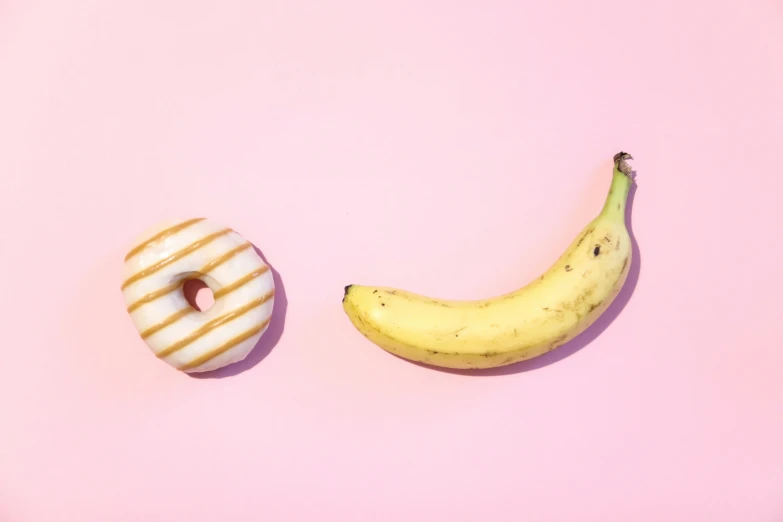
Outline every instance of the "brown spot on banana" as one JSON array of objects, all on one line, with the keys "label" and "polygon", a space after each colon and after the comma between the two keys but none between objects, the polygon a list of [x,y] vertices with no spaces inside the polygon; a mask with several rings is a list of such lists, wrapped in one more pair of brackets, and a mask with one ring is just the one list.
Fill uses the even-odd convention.
[{"label": "brown spot on banana", "polygon": [[566,341],[568,337],[567,334],[564,334],[552,340],[548,346],[547,351],[550,351],[556,348],[561,345]]},{"label": "brown spot on banana", "polygon": [[596,285],[594,285],[589,287],[576,297],[573,302],[568,302],[561,305],[563,309],[575,311],[579,316],[579,312],[576,310],[596,291]]},{"label": "brown spot on banana", "polygon": [[432,304],[437,305],[448,308],[451,308],[451,306],[441,301],[435,300],[430,300],[429,303]]},{"label": "brown spot on banana", "polygon": [[591,227],[582,234],[575,247],[579,247],[582,243],[587,237],[589,235],[594,231],[594,227]]},{"label": "brown spot on banana", "polygon": [[589,314],[592,313],[592,312],[603,304],[603,301],[601,301],[597,303],[594,303],[590,305],[587,313]]}]

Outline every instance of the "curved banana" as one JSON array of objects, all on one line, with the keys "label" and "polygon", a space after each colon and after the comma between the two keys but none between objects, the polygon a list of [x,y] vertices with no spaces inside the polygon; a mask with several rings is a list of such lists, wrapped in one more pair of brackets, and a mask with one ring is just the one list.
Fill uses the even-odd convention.
[{"label": "curved banana", "polygon": [[602,210],[598,216],[588,223],[554,264],[540,277],[516,291],[483,300],[461,301],[437,299],[394,288],[353,285],[345,286],[343,307],[355,328],[376,345],[403,358],[435,366],[459,369],[473,369],[497,367],[536,357],[565,343],[586,329],[608,308],[626,281],[632,259],[632,246],[625,222],[626,201],[631,184],[630,154],[621,152],[614,156],[613,180]]}]

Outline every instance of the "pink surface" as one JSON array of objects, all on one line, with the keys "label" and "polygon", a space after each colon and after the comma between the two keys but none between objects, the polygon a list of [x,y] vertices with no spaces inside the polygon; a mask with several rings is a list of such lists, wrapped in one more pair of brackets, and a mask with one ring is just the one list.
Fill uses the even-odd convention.
[{"label": "pink surface", "polygon": [[[0,4],[0,189],[3,352],[0,382],[0,522],[185,521],[494,521],[776,522],[783,519],[783,345],[779,152],[783,138],[783,11],[779,2],[483,2],[245,1],[70,2],[6,0]],[[411,365],[369,344],[350,325],[339,304],[347,283],[388,284],[450,298],[480,297],[516,288],[546,268],[601,205],[610,180],[611,156],[622,149],[633,153],[638,176],[631,222],[638,249],[628,285],[604,319],[584,336],[540,359],[476,377]],[[279,304],[272,328],[246,364],[198,379],[177,372],[152,356],[126,316],[119,287],[123,257],[136,233],[161,219],[202,215],[231,226],[257,245],[278,274]]]}]

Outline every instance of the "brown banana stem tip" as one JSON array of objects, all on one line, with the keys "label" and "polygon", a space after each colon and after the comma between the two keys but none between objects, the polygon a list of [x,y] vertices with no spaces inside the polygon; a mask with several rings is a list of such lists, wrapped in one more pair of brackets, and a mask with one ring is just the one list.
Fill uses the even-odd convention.
[{"label": "brown banana stem tip", "polygon": [[618,170],[627,176],[631,177],[632,169],[626,160],[632,160],[633,158],[631,154],[621,151],[614,156],[613,160],[616,165]]}]

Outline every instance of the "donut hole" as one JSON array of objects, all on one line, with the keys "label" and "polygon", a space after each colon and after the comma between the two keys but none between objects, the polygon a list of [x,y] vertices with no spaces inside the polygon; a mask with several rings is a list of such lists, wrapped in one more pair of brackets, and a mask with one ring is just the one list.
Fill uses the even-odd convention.
[{"label": "donut hole", "polygon": [[199,279],[187,279],[183,285],[183,293],[185,298],[191,307],[199,311],[205,311],[212,307],[214,303],[214,296],[212,291],[206,283]]}]

